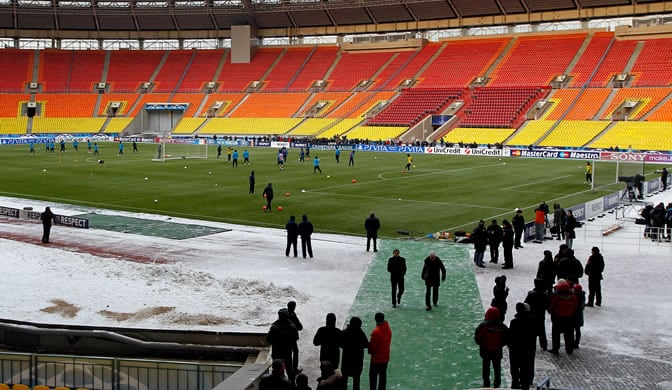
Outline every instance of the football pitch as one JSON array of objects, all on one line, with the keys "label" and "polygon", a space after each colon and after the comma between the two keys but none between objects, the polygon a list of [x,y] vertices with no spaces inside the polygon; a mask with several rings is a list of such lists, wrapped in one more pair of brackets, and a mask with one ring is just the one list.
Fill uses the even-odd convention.
[{"label": "football pitch", "polygon": [[[209,146],[207,159],[181,159],[158,162],[151,161],[156,155],[156,144],[139,144],[139,153],[133,154],[129,142],[122,157],[117,156],[118,148],[116,143],[100,143],[100,156],[88,154],[85,147],[75,153],[70,143],[66,153],[46,153],[42,145],[36,145],[36,154],[29,154],[27,145],[0,146],[0,165],[3,173],[0,188],[0,195],[29,198],[92,207],[151,213],[206,220],[282,228],[290,215],[307,214],[317,230],[322,232],[363,235],[363,221],[372,210],[381,220],[380,236],[391,238],[399,237],[398,230],[419,238],[436,231],[470,230],[479,219],[510,219],[516,206],[522,208],[527,221],[531,220],[535,208],[543,201],[551,205],[556,202],[566,208],[623,188],[623,183],[615,183],[616,165],[607,163],[596,166],[596,190],[583,182],[585,161],[414,154],[413,168],[408,172],[403,171],[407,155],[399,153],[356,152],[354,168],[348,166],[349,146],[343,149],[340,163],[336,163],[333,151],[312,150],[304,165],[298,162],[298,149],[291,149],[284,170],[276,166],[277,150],[272,148],[249,148],[251,165],[243,165],[242,148],[238,148],[240,156],[237,169],[228,163],[225,152],[218,160],[215,146]],[[261,207],[266,203],[261,194],[267,183],[272,183],[275,195],[272,212],[265,213]],[[254,196],[248,193],[248,175],[255,170],[256,186]],[[170,145],[172,155],[182,156],[181,148],[194,148],[187,145]],[[313,173],[312,158],[318,155],[323,173]],[[646,166],[647,177],[652,174],[656,166]]]}]

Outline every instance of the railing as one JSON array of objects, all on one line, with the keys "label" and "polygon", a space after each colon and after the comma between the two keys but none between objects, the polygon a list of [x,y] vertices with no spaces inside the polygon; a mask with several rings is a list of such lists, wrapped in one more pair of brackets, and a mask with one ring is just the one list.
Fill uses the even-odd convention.
[{"label": "railing", "polygon": [[240,369],[239,365],[227,364],[138,359],[125,359],[102,357],[90,357],[65,355],[0,352],[0,382],[11,384],[22,383],[30,386],[45,385],[53,388],[58,386],[104,390],[132,389],[141,390],[210,390]]}]

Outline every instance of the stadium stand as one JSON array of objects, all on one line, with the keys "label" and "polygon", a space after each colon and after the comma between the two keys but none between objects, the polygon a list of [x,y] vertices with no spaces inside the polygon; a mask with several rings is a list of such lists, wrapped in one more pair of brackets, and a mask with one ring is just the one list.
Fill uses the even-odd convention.
[{"label": "stadium stand", "polygon": [[560,119],[567,111],[572,104],[576,99],[581,90],[577,89],[561,89],[555,91],[552,98],[548,99],[554,104],[549,110],[549,111],[543,119],[554,120]]},{"label": "stadium stand", "polygon": [[230,94],[213,94],[207,95],[207,100],[200,115],[205,115],[209,109],[214,105],[212,104],[222,103],[223,107],[216,112],[216,116],[221,117],[228,115],[231,111],[233,109],[244,99],[246,95],[241,93],[237,94],[234,93]]},{"label": "stadium stand", "polygon": [[635,120],[640,118],[645,115],[672,92],[669,88],[623,88],[618,90],[617,94],[612,100],[609,106],[603,115],[601,119],[610,119],[619,106],[628,101],[632,102],[635,101],[640,102],[634,110],[628,117],[629,120]]},{"label": "stadium stand", "polygon": [[155,86],[152,90],[157,93],[169,93],[174,92],[177,88],[178,84],[185,73],[190,62],[194,55],[194,51],[175,50],[169,51],[166,60],[161,67],[154,81]]},{"label": "stadium stand", "polygon": [[183,79],[178,88],[178,92],[201,92],[205,83],[214,81],[215,77],[215,73],[222,59],[227,53],[225,50],[197,50],[190,65],[187,69]]},{"label": "stadium stand", "polygon": [[532,120],[534,121],[529,121],[512,136],[506,143],[509,146],[526,146],[534,144],[557,122],[553,120]]},{"label": "stadium stand", "polygon": [[[203,100],[206,95],[201,94],[185,93],[177,93],[172,96],[170,103],[188,103],[189,105],[187,109],[184,113],[184,117],[192,117],[196,116],[198,110]],[[205,106],[204,109],[205,112]]]},{"label": "stadium stand", "polygon": [[403,126],[410,127],[428,115],[442,112],[442,108],[462,95],[462,89],[426,89],[414,88],[404,90],[400,96],[395,99],[381,112],[368,121],[368,125],[397,126]]},{"label": "stadium stand", "polygon": [[313,84],[315,81],[324,79],[325,75],[334,62],[338,51],[338,47],[317,47],[312,53],[308,59],[303,65],[288,88],[289,90],[304,91],[308,90]]},{"label": "stadium stand", "polygon": [[407,64],[401,68],[399,72],[383,84],[382,88],[389,90],[396,88],[403,82],[408,79],[413,79],[419,71],[429,63],[431,59],[444,44],[442,43],[428,43],[413,56]]},{"label": "stadium stand", "polygon": [[349,91],[354,89],[362,82],[371,80],[373,75],[384,66],[392,58],[393,52],[368,52],[364,53],[352,52],[342,52],[332,72],[328,77],[327,91]]},{"label": "stadium stand", "polygon": [[286,49],[280,60],[266,77],[264,81],[265,83],[264,90],[271,92],[284,92],[290,82],[301,68],[315,48],[313,47],[300,47],[296,48],[290,48]]},{"label": "stadium stand", "polygon": [[652,121],[663,121],[672,122],[672,99],[668,98],[668,100],[664,102],[659,106],[652,111],[650,115],[645,120]]},{"label": "stadium stand", "polygon": [[582,121],[564,120],[545,138],[539,144],[539,146],[544,146],[561,147],[565,146],[572,147],[580,147],[585,145],[595,138],[601,132],[611,123],[607,121]]},{"label": "stadium stand", "polygon": [[408,127],[390,126],[358,126],[344,134],[349,139],[354,139],[374,141],[379,142],[398,138],[403,133],[408,130]]},{"label": "stadium stand", "polygon": [[41,116],[48,118],[89,118],[94,116],[94,111],[97,95],[91,94],[36,94],[35,100],[42,103],[42,109]]},{"label": "stadium stand", "polygon": [[89,93],[93,91],[94,87],[98,82],[103,82],[102,77],[105,64],[106,52],[101,50],[84,51],[79,50],[72,53],[72,63],[67,92],[76,93]]},{"label": "stadium stand", "polygon": [[136,117],[140,112],[142,110],[144,110],[145,104],[150,103],[154,103],[167,102],[171,94],[165,93],[151,93],[149,94],[141,94],[138,99],[134,104],[136,105],[134,109],[133,107],[128,108],[134,110],[128,114],[132,117]]},{"label": "stadium stand", "polygon": [[452,41],[448,42],[445,48],[429,65],[419,77],[418,87],[467,87],[476,77],[483,76],[509,42],[511,38],[498,38],[496,39],[473,39]]},{"label": "stadium stand", "polygon": [[199,134],[219,134],[242,135],[254,135],[258,134],[271,135],[276,135],[285,134],[300,123],[302,119],[296,118],[212,118],[200,129]]},{"label": "stadium stand", "polygon": [[507,55],[492,73],[490,86],[525,86],[548,85],[555,76],[564,74],[566,69],[577,53],[586,38],[587,34],[581,34],[549,35],[525,37],[520,37],[509,50]]},{"label": "stadium stand", "polygon": [[20,115],[21,109],[21,104],[30,100],[30,94],[8,94],[0,93],[0,118],[15,118]]},{"label": "stadium stand", "polygon": [[[350,92],[321,92],[311,95],[308,99],[300,116],[315,116],[324,117],[333,111],[354,94]],[[319,104],[325,104],[321,107],[317,106]]]},{"label": "stadium stand", "polygon": [[579,96],[577,101],[569,111],[564,119],[571,120],[589,120],[594,118],[597,114],[600,108],[608,97],[612,90],[604,88],[592,88],[586,89]]},{"label": "stadium stand", "polygon": [[99,116],[103,116],[107,115],[107,110],[111,102],[120,102],[121,104],[116,113],[116,116],[123,116],[127,115],[129,111],[136,101],[139,99],[140,95],[133,93],[127,93],[121,94],[110,93],[106,94],[103,94],[97,115]]},{"label": "stadium stand", "polygon": [[632,148],[638,150],[672,150],[672,122],[618,122],[604,134],[588,146],[595,148],[607,148],[611,147],[628,148]]},{"label": "stadium stand", "polygon": [[585,50],[576,64],[569,74],[573,77],[568,86],[580,87],[585,85],[589,80],[606,51],[614,38],[614,34],[610,32],[595,32]]},{"label": "stadium stand", "polygon": [[638,41],[626,40],[615,40],[606,56],[600,65],[595,74],[589,83],[590,86],[595,87],[603,87],[608,86],[612,79],[615,75],[622,74],[635,49]]},{"label": "stadium stand", "polygon": [[51,49],[40,52],[40,58],[38,78],[42,84],[42,92],[67,92],[69,89],[69,80],[72,73],[72,67],[73,63],[72,58],[76,51],[65,52]]},{"label": "stadium stand", "polygon": [[633,86],[669,86],[672,81],[672,60],[670,54],[672,51],[672,39],[668,38],[663,38],[659,39],[651,39],[645,41],[644,46],[637,59],[631,71],[635,78]]},{"label": "stadium stand", "polygon": [[108,67],[107,80],[110,84],[110,92],[137,92],[143,83],[150,82],[151,77],[159,65],[166,51],[156,51],[152,50],[140,51],[118,51],[111,51]]},{"label": "stadium stand", "polygon": [[111,118],[108,123],[105,127],[104,132],[108,134],[116,134],[120,133],[125,130],[128,125],[130,124],[133,119],[131,118]]},{"label": "stadium stand", "polygon": [[34,52],[31,50],[3,49],[0,58],[0,69],[3,69],[0,73],[0,92],[21,92],[25,90],[26,83],[32,81],[33,66]]},{"label": "stadium stand", "polygon": [[105,122],[105,118],[49,118],[35,117],[33,120],[32,133],[54,134],[69,133],[98,133]]},{"label": "stadium stand", "polygon": [[27,129],[28,117],[21,117],[19,118],[0,118],[0,134],[4,134],[9,135],[13,134],[20,135],[26,134]]},{"label": "stadium stand", "polygon": [[485,145],[498,143],[502,143],[516,130],[512,128],[465,128],[459,127],[451,130],[443,137],[444,142],[457,144],[461,142],[467,144],[474,143],[474,142],[480,145]]},{"label": "stadium stand", "polygon": [[231,113],[230,117],[241,118],[252,118],[256,117],[263,118],[291,118],[298,112],[309,96],[308,93],[260,93],[256,94],[251,94]]},{"label": "stadium stand", "polygon": [[331,139],[335,137],[343,136],[345,134],[351,129],[363,121],[360,119],[343,119],[330,127],[317,134],[316,136],[322,138]]},{"label": "stadium stand", "polygon": [[228,56],[217,81],[220,84],[219,91],[234,92],[242,92],[254,81],[260,81],[264,75],[270,68],[284,49],[275,47],[271,48],[258,48],[253,60],[249,63],[231,63],[231,56]]},{"label": "stadium stand", "polygon": [[521,125],[524,120],[524,116],[528,109],[538,100],[546,96],[550,92],[550,87],[523,87],[519,88],[495,87],[479,87],[472,90],[465,106],[462,112],[461,126],[468,127],[492,127],[515,128]]},{"label": "stadium stand", "polygon": [[291,131],[290,135],[295,136],[313,136],[321,132],[326,130],[338,121],[338,119],[326,118],[310,118],[300,123],[301,124]]},{"label": "stadium stand", "polygon": [[388,92],[379,92],[375,93],[367,92],[362,92],[354,94],[331,113],[327,116],[333,118],[348,118],[353,119],[362,117],[367,112],[381,102],[388,102],[396,93],[387,91]]},{"label": "stadium stand", "polygon": [[173,134],[191,134],[195,132],[199,126],[200,126],[205,122],[206,118],[193,118],[183,117],[178,123],[173,130]]},{"label": "stadium stand", "polygon": [[373,89],[376,90],[389,89],[389,85],[388,81],[393,77],[398,74],[401,70],[406,64],[417,52],[417,50],[409,51],[405,51],[397,52],[395,57],[381,72],[377,74],[374,80],[374,85]]}]

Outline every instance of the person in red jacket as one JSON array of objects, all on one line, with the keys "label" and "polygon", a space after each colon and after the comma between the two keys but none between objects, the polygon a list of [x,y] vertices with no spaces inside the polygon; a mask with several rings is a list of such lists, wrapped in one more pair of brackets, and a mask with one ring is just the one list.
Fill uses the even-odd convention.
[{"label": "person in red jacket", "polygon": [[575,316],[579,305],[578,300],[569,283],[565,279],[560,279],[555,287],[556,291],[552,294],[547,311],[551,314],[552,328],[552,348],[549,352],[556,355],[559,354],[560,342],[560,334],[564,333],[565,349],[568,355],[571,355],[575,347],[574,338],[574,334]]},{"label": "person in red jacket", "polygon": [[476,329],[474,338],[476,343],[480,348],[480,355],[482,359],[482,369],[483,387],[490,387],[490,363],[492,362],[494,373],[494,380],[493,384],[495,388],[499,387],[501,383],[501,362],[503,354],[503,348],[508,342],[508,327],[501,322],[499,309],[495,307],[491,307],[486,310],[484,321],[479,324]]},{"label": "person in red jacket", "polygon": [[378,312],[375,315],[376,326],[371,334],[369,344],[368,351],[371,356],[370,361],[369,376],[370,390],[384,390],[386,387],[386,376],[387,368],[390,357],[390,350],[392,334],[388,321],[386,321],[383,313]]},{"label": "person in red jacket", "polygon": [[542,203],[535,211],[535,218],[534,222],[535,230],[535,239],[533,242],[537,243],[541,243],[544,241],[545,231],[546,212],[545,212]]}]

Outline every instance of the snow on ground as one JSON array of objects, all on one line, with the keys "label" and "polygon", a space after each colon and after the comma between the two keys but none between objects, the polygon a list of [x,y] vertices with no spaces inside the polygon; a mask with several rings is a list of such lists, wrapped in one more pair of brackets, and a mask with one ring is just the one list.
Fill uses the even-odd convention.
[{"label": "snow on ground", "polygon": [[[313,237],[314,259],[284,257],[285,232],[280,230],[103,210],[85,209],[73,206],[48,204],[38,201],[0,197],[0,206],[23,208],[29,206],[41,211],[47,204],[56,214],[73,215],[91,212],[166,220],[232,229],[228,232],[184,240],[174,240],[93,229],[85,230],[55,226],[52,230],[52,244],[41,244],[41,224],[0,218],[0,266],[3,271],[1,313],[3,318],[48,323],[221,331],[266,332],[282,307],[291,299],[298,301],[297,312],[305,327],[300,340],[301,360],[311,378],[316,377],[319,349],[311,344],[316,328],[323,325],[326,313],[335,312],[340,326],[344,324],[373,254],[365,252],[365,238],[315,233]],[[619,221],[625,221],[624,228],[606,237],[600,235],[603,229],[616,223],[616,213],[607,214],[578,230],[574,246],[576,255],[584,265],[592,246],[600,246],[606,262],[602,308],[586,308],[582,344],[611,352],[670,362],[672,358],[672,339],[669,335],[668,317],[672,312],[672,296],[668,274],[672,252],[671,243],[655,243],[641,239],[642,227],[632,223],[636,208],[628,207],[619,212]],[[522,300],[532,285],[538,262],[546,248],[556,252],[561,241],[549,241],[541,244],[526,243],[524,249],[514,251],[514,270],[502,270],[500,265],[487,264],[487,268],[474,270],[485,308],[490,304],[495,276],[504,274],[508,276],[510,319],[516,302]],[[672,193],[661,193],[646,201],[672,201]],[[550,344],[550,323],[547,329]]]}]

